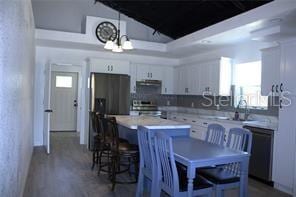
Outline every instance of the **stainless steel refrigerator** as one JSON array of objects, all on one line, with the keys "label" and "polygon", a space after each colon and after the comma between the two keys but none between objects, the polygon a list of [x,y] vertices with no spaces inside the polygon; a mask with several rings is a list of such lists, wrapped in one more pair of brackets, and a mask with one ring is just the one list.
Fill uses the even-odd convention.
[{"label": "stainless steel refrigerator", "polygon": [[92,150],[94,131],[94,125],[91,116],[92,112],[97,112],[104,115],[128,115],[130,108],[130,77],[127,75],[111,74],[95,73],[91,73],[90,80],[90,117],[89,141],[90,147]]}]

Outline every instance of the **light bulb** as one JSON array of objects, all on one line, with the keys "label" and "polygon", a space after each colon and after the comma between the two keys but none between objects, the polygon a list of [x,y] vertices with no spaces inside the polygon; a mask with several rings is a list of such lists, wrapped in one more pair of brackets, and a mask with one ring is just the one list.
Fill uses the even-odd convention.
[{"label": "light bulb", "polygon": [[122,48],[125,50],[132,50],[133,48],[133,46],[130,40],[126,40],[123,44]]},{"label": "light bulb", "polygon": [[108,40],[105,45],[104,48],[108,50],[113,50],[114,46],[114,43],[110,40]]},{"label": "light bulb", "polygon": [[112,52],[114,52],[118,53],[123,52],[123,50],[120,44],[118,47],[118,45],[114,45],[113,50],[112,48]]}]

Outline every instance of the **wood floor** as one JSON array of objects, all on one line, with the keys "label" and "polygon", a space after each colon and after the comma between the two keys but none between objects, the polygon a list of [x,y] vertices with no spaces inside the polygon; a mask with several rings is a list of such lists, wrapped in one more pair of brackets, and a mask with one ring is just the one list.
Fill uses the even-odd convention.
[{"label": "wood floor", "polygon": [[[77,133],[65,132],[56,132],[51,134],[52,146],[52,152],[50,155],[46,155],[43,148],[35,148],[33,155],[25,189],[24,196],[29,197],[90,197],[94,196],[99,197],[113,197],[120,196],[125,197],[134,196],[136,187],[136,185],[117,185],[114,192],[110,192],[111,185],[105,174],[98,176],[96,170],[91,171],[91,153],[86,150],[85,146],[79,145],[79,137]],[[288,197],[289,195],[280,192],[270,187],[250,179],[249,182],[249,197]],[[238,191],[232,190],[225,193],[226,197],[231,197],[238,196]]]}]

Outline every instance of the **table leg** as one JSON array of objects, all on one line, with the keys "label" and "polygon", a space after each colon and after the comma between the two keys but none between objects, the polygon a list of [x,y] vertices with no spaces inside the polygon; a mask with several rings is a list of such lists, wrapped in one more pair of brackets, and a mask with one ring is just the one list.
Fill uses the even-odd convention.
[{"label": "table leg", "polygon": [[248,197],[248,168],[249,158],[245,159],[241,162],[241,168],[240,185],[240,197]]},{"label": "table leg", "polygon": [[188,197],[192,197],[193,195],[193,181],[195,177],[195,168],[191,167],[193,166],[188,166],[187,169],[187,173],[188,183],[187,187]]}]

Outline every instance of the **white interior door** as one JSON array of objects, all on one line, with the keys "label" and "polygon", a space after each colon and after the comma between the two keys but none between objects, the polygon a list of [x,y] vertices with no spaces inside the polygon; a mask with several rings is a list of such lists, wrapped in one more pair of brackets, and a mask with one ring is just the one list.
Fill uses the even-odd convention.
[{"label": "white interior door", "polygon": [[71,72],[52,72],[51,89],[51,105],[53,111],[50,124],[51,131],[77,131],[77,94],[78,74]]},{"label": "white interior door", "polygon": [[51,84],[51,64],[49,63],[48,62],[45,66],[45,73],[44,71],[45,76],[45,80],[44,97],[44,119],[43,140],[43,144],[45,147],[48,154],[50,153],[50,120],[52,111],[51,106],[50,96]]}]

